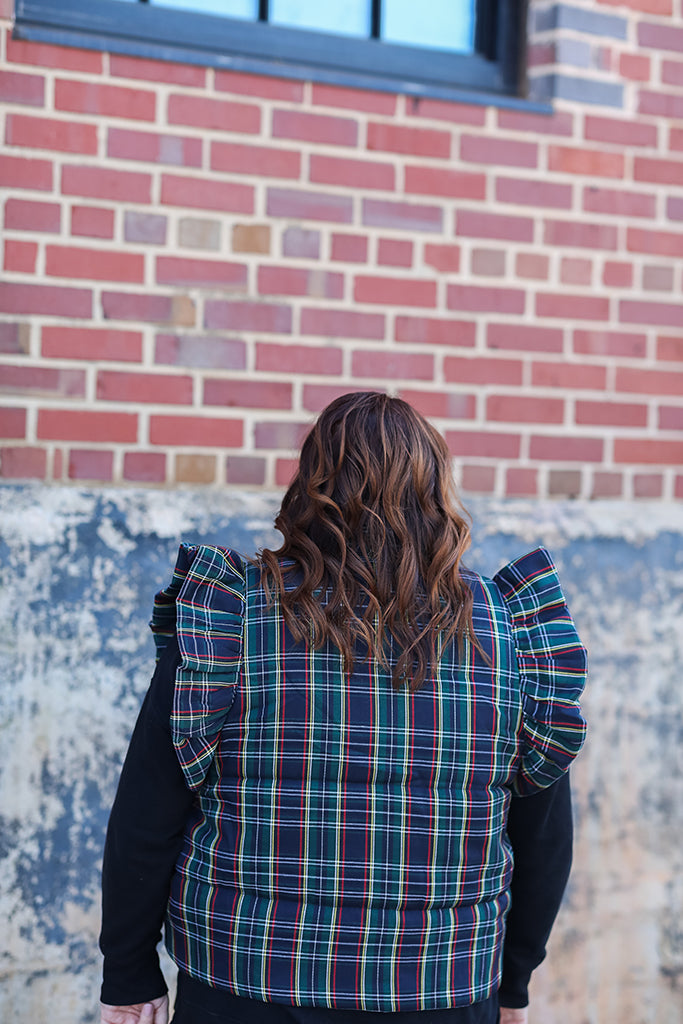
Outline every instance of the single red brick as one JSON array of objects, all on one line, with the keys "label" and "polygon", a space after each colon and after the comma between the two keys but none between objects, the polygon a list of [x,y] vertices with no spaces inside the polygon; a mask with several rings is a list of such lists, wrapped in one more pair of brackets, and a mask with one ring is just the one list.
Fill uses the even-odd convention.
[{"label": "single red brick", "polygon": [[566,247],[585,247],[593,250],[600,249],[613,250],[617,248],[618,240],[618,230],[615,225],[597,224],[591,224],[575,221],[564,221],[546,220],[544,226],[544,244]]},{"label": "single red brick", "polygon": [[539,461],[562,462],[573,461],[603,463],[603,454],[604,442],[599,438],[555,436],[539,436],[531,436],[530,443],[530,459]]},{"label": "single red brick", "polygon": [[489,385],[500,384],[508,386],[522,385],[523,364],[521,360],[503,359],[492,357],[447,356],[444,361],[444,379],[449,382]]},{"label": "single red brick", "polygon": [[12,37],[11,29],[6,34],[7,62],[28,64],[39,68],[56,68],[88,73],[98,74],[102,73],[102,55],[97,52],[16,39]]},{"label": "single red brick", "polygon": [[524,312],[525,302],[525,292],[518,289],[497,287],[450,284],[447,289],[447,308],[454,311],[485,312],[520,314]]},{"label": "single red brick", "polygon": [[284,138],[329,145],[356,146],[358,141],[358,122],[354,119],[343,117],[310,113],[291,109],[274,109],[272,117],[272,134],[274,138]]},{"label": "single red brick", "polygon": [[683,181],[683,161],[669,160],[658,158],[636,157],[634,163],[633,180],[659,184],[680,186]]},{"label": "single red brick", "polygon": [[156,280],[159,284],[182,285],[232,286],[245,287],[247,282],[247,267],[243,264],[220,260],[192,259],[184,257],[164,256],[156,256]]},{"label": "single red brick", "polygon": [[41,342],[41,355],[45,358],[60,358],[99,361],[140,362],[142,357],[142,333],[137,331],[119,331],[111,329],[44,325],[42,329]]},{"label": "single red brick", "polygon": [[480,127],[485,124],[486,111],[484,107],[466,103],[461,103],[418,96],[406,97],[406,115],[414,117],[418,117],[423,120],[430,119],[445,121],[457,124],[465,124]]},{"label": "single red brick", "polygon": [[261,333],[273,333],[290,334],[292,329],[292,312],[290,306],[254,302],[214,300],[207,300],[205,306],[205,327],[209,329],[223,329]]},{"label": "single red brick", "polygon": [[226,463],[226,479],[229,484],[252,485],[257,486],[265,483],[266,462],[264,458],[249,456],[235,456],[227,456]]},{"label": "single red brick", "polygon": [[210,337],[199,337],[191,335],[182,336],[170,334],[158,334],[156,338],[155,351],[155,363],[200,368],[231,370],[242,370],[246,368],[246,345],[242,340]]},{"label": "single red brick", "polygon": [[575,407],[575,422],[580,425],[638,427],[647,425],[648,409],[646,405],[633,403],[623,403],[601,400],[599,401],[577,401]]},{"label": "single red brick", "polygon": [[203,399],[203,406],[213,406],[276,409],[292,409],[292,384],[288,382],[263,380],[215,379],[208,378],[204,380]]},{"label": "single red brick", "polygon": [[616,367],[616,390],[621,391],[657,395],[683,395],[683,372],[677,372],[673,370],[652,370],[621,366]]},{"label": "single red brick", "polygon": [[64,409],[40,409],[38,413],[37,438],[41,439],[65,441],[87,441],[97,443],[129,443],[137,441],[138,421],[138,414],[109,411],[74,410]]},{"label": "single red brick", "polygon": [[674,119],[683,119],[683,96],[675,93],[667,93],[660,89],[654,90],[640,89],[638,96],[638,113],[651,116],[656,116]]},{"label": "single red brick", "polygon": [[683,257],[683,232],[666,232],[659,229],[655,230],[648,230],[637,228],[627,228],[627,250],[633,252],[648,253],[677,258]]},{"label": "single red brick", "polygon": [[643,266],[642,284],[643,290],[658,291],[673,291],[674,285],[674,267],[666,265],[664,266]]},{"label": "single red brick", "polygon": [[156,373],[136,373],[124,371],[102,370],[97,373],[97,400],[108,401],[165,404],[191,404],[193,399],[193,382],[191,377]]},{"label": "single red brick", "polygon": [[154,121],[156,116],[156,96],[154,92],[137,88],[130,88],[96,82],[86,82],[77,80],[57,79],[55,83],[55,109],[104,117],[114,116],[136,120]]},{"label": "single red brick", "polygon": [[419,345],[423,344],[447,345],[453,347],[473,347],[476,339],[476,323],[468,321],[411,316],[397,316],[395,323],[395,340],[399,342]]},{"label": "single red brick", "polygon": [[496,468],[492,466],[488,466],[479,464],[464,465],[461,470],[459,477],[459,485],[464,492],[469,493],[493,493],[495,489],[496,475]]},{"label": "single red brick", "polygon": [[634,474],[633,481],[633,489],[634,497],[639,498],[661,498],[663,491],[663,478],[662,474]]},{"label": "single red brick", "polygon": [[642,358],[646,356],[647,340],[644,334],[597,330],[576,330],[573,336],[573,349],[575,353],[580,354],[634,358]]},{"label": "single red brick", "polygon": [[527,423],[551,423],[558,424],[564,422],[564,410],[565,404],[564,399],[540,397],[534,397],[527,395],[489,395],[486,401],[486,421],[497,421]]},{"label": "single red brick", "polygon": [[30,274],[35,273],[38,248],[37,243],[7,238],[4,245],[4,270]]},{"label": "single red brick", "polygon": [[109,158],[115,158],[181,166],[200,167],[202,163],[202,143],[200,139],[189,137],[140,131],[122,128],[110,127],[108,131],[107,154]]},{"label": "single red brick", "polygon": [[493,249],[477,248],[472,250],[470,267],[472,275],[494,277],[501,277],[505,275],[506,267],[506,252],[502,249]]},{"label": "single red brick", "polygon": [[364,225],[369,226],[400,229],[408,231],[442,231],[443,209],[439,206],[409,203],[378,199],[362,199],[362,219]]},{"label": "single red brick", "polygon": [[68,473],[69,479],[101,481],[111,481],[113,476],[113,453],[109,451],[72,449],[69,454]]},{"label": "single red brick", "polygon": [[622,77],[634,81],[638,81],[649,82],[651,75],[651,61],[648,56],[637,54],[621,53],[619,60],[619,72]]},{"label": "single red brick", "polygon": [[305,345],[283,345],[264,343],[256,343],[256,370],[260,372],[277,372],[296,374],[338,375],[342,373],[343,361],[343,351],[335,347],[317,347]]},{"label": "single red brick", "polygon": [[429,307],[434,307],[436,303],[436,282],[412,277],[406,278],[382,277],[374,275],[357,275],[354,282],[354,301],[372,304]]},{"label": "single red brick", "polygon": [[61,286],[51,286],[39,284],[0,283],[0,312],[20,314],[63,316],[73,318],[90,318],[92,314],[92,291],[85,289],[77,289]]},{"label": "single red brick", "polygon": [[506,472],[505,494],[510,497],[531,496],[535,496],[538,492],[538,472],[534,469],[519,467],[509,467]]},{"label": "single red brick", "polygon": [[451,154],[451,133],[447,131],[410,127],[393,123],[369,122],[367,129],[367,146],[369,150],[400,153],[413,157],[426,157],[449,158]]},{"label": "single red brick", "polygon": [[622,300],[619,304],[619,318],[622,323],[643,324],[657,326],[666,326],[683,327],[683,306],[679,303],[668,303]]},{"label": "single red brick", "polygon": [[547,280],[549,273],[549,257],[536,253],[518,253],[515,262],[515,272],[517,277],[538,280]]},{"label": "single red brick", "polygon": [[[313,412],[319,412],[335,399],[353,390],[353,386],[348,384],[323,385],[321,384],[304,384],[302,404],[303,409]],[[383,391],[387,390],[380,386],[377,386],[374,390]]]},{"label": "single red brick", "polygon": [[413,244],[411,241],[387,238],[381,238],[378,242],[378,253],[377,260],[380,265],[405,267],[410,268],[413,263]]},{"label": "single red brick", "polygon": [[439,196],[479,200],[486,199],[486,175],[480,172],[471,172],[449,168],[431,167],[423,165],[407,165],[405,169],[405,181],[404,188],[405,192],[431,196]]},{"label": "single red brick", "polygon": [[269,188],[267,192],[267,215],[271,217],[280,217],[294,219],[307,219],[347,223],[351,223],[353,219],[353,198],[350,196],[293,189]]},{"label": "single red brick", "polygon": [[673,440],[641,439],[616,439],[614,443],[614,463],[643,464],[670,464],[674,466],[680,466],[683,462],[683,441]]},{"label": "single red brick", "polygon": [[206,83],[206,70],[202,67],[173,62],[134,57],[111,53],[109,57],[109,71],[112,77],[120,77],[138,80],[146,80],[155,83],[164,82],[170,84],[199,88],[204,88]]},{"label": "single red brick", "polygon": [[369,350],[361,349],[352,353],[352,377],[375,377],[381,379],[431,380],[434,376],[434,360],[432,355],[427,353],[409,353],[392,350]]},{"label": "single red brick", "polygon": [[5,204],[4,227],[13,230],[34,231],[56,233],[60,232],[61,222],[61,209],[59,204],[13,198],[8,198]]},{"label": "single red brick", "polygon": [[344,298],[344,275],[339,273],[295,267],[271,266],[262,266],[258,268],[257,287],[260,295],[306,295],[323,298]]},{"label": "single red brick", "polygon": [[479,431],[454,430],[445,432],[445,439],[452,455],[456,457],[502,458],[508,458],[515,459],[519,457],[520,445],[520,436],[509,432],[501,433],[483,430]]},{"label": "single red brick", "polygon": [[671,196],[667,201],[667,217],[672,220],[683,220],[683,198],[675,197]]},{"label": "single red brick", "polygon": [[52,175],[53,166],[50,161],[4,155],[0,155],[0,186],[47,191],[52,190],[53,173]]},{"label": "single red brick", "polygon": [[542,134],[569,136],[573,134],[574,115],[568,111],[556,111],[550,115],[544,114],[529,113],[501,108],[497,110],[498,127],[502,130],[518,131],[527,134],[535,135]]},{"label": "single red brick", "polygon": [[569,320],[579,319],[600,320],[607,320],[609,316],[609,300],[603,297],[586,294],[546,293],[538,293],[536,297],[536,315],[541,317],[558,318]]},{"label": "single red brick", "polygon": [[312,86],[312,103],[316,106],[329,106],[382,115],[391,117],[395,114],[397,97],[392,94],[343,87],[314,82]]},{"label": "single red brick", "polygon": [[30,348],[30,325],[26,322],[18,322],[0,321],[0,352],[7,354],[18,355],[28,355]]},{"label": "single red brick", "polygon": [[104,167],[69,165],[62,168],[61,190],[64,195],[75,195],[83,197],[140,203],[149,203],[151,199],[151,177],[150,173],[124,171]]},{"label": "single red brick", "polygon": [[85,374],[83,370],[55,368],[33,365],[1,365],[0,374],[3,390],[24,393],[47,394],[62,397],[85,397]]},{"label": "single red brick", "polygon": [[520,141],[516,139],[495,138],[488,135],[467,135],[463,134],[460,138],[460,157],[464,162],[533,168],[538,167],[538,144],[534,142]]},{"label": "single red brick", "polygon": [[57,120],[53,118],[32,117],[16,114],[7,114],[6,139],[8,145],[93,155],[98,151],[97,126],[75,122]]},{"label": "single red brick", "polygon": [[71,210],[71,236],[83,236],[110,239],[114,237],[114,211],[106,208],[74,205]]},{"label": "single red brick", "polygon": [[272,147],[241,144],[230,142],[211,142],[211,170],[222,172],[284,178],[299,178],[301,170],[301,154],[294,150]]},{"label": "single red brick", "polygon": [[28,74],[6,70],[0,70],[0,101],[7,103],[14,103],[42,107],[45,99],[45,79],[43,75]]},{"label": "single red brick", "polygon": [[47,466],[47,455],[44,449],[26,446],[9,447],[3,446],[0,450],[0,477],[7,479],[45,479]]},{"label": "single red brick", "polygon": [[385,318],[383,314],[359,312],[347,309],[314,308],[302,309],[300,330],[301,334],[325,337],[346,338],[358,338],[374,340],[383,340],[385,335]]},{"label": "single red brick", "polygon": [[591,498],[595,499],[604,498],[616,498],[622,496],[623,486],[623,477],[621,473],[603,472],[596,471],[593,475]]},{"label": "single red brick", "polygon": [[587,140],[612,143],[629,147],[636,146],[642,146],[656,148],[658,140],[657,126],[649,122],[636,121],[631,117],[627,119],[620,119],[587,115],[585,119],[584,130],[584,136]]},{"label": "single red brick", "polygon": [[456,236],[497,239],[520,242],[532,242],[534,233],[534,222],[532,218],[503,215],[495,213],[482,212],[475,210],[456,210],[455,232]]},{"label": "single red brick", "polygon": [[632,264],[615,261],[606,261],[603,268],[603,285],[610,287],[622,287],[631,288],[633,281],[633,268]]},{"label": "single red brick", "polygon": [[476,395],[450,391],[424,391],[412,389],[401,389],[399,397],[419,411],[423,416],[428,417],[451,419],[474,419],[476,415]]},{"label": "single red brick", "polygon": [[292,102],[302,102],[305,87],[302,82],[273,77],[269,75],[261,75],[231,71],[215,70],[215,90],[232,93],[242,96],[247,95]]},{"label": "single red brick", "polygon": [[103,291],[102,296],[102,309],[105,319],[137,320],[144,322],[165,322],[187,326],[194,324],[195,318],[194,303],[186,296],[178,294],[170,296]]},{"label": "single red brick", "polygon": [[494,349],[553,352],[563,352],[563,333],[561,329],[526,324],[490,323],[487,327],[487,336],[486,340],[487,348]]},{"label": "single red brick", "polygon": [[136,482],[163,483],[166,479],[166,455],[161,453],[153,452],[136,451],[124,453],[123,474],[123,480]]},{"label": "single red brick", "polygon": [[162,174],[161,189],[161,204],[247,214],[254,213],[254,187],[250,185],[166,174]]},{"label": "single red brick", "polygon": [[425,264],[442,273],[458,273],[460,266],[460,246],[451,244],[426,243],[424,247],[424,260]]},{"label": "single red brick", "polygon": [[144,283],[144,257],[140,254],[125,252],[79,248],[70,246],[48,245],[46,249],[46,275],[51,276],[136,283]]},{"label": "single red brick", "polygon": [[0,407],[0,435],[5,439],[24,439],[26,431],[26,410],[21,408],[4,407]]},{"label": "single red brick", "polygon": [[572,194],[573,190],[571,185],[528,179],[497,177],[496,182],[496,199],[500,202],[536,207],[550,207],[568,209],[572,208]]},{"label": "single red brick", "polygon": [[679,431],[683,430],[683,407],[679,406],[659,406],[658,427],[661,430],[672,430]]},{"label": "single red brick", "polygon": [[669,149],[673,151],[683,151],[683,128],[677,128],[672,125],[669,128]]},{"label": "single red brick", "polygon": [[310,427],[307,423],[287,421],[256,422],[255,429],[255,448],[290,449],[295,449],[300,446]]},{"label": "single red brick", "polygon": [[590,285],[592,281],[593,271],[593,261],[589,259],[584,259],[563,257],[560,266],[560,279],[562,283],[572,285]]},{"label": "single red brick", "polygon": [[624,154],[615,152],[553,145],[548,149],[548,160],[549,170],[564,173],[623,179],[624,175]]},{"label": "single red brick", "polygon": [[340,234],[334,233],[332,236],[331,255],[331,259],[335,261],[367,263],[367,258],[368,240],[366,236]]},{"label": "single red brick", "polygon": [[606,189],[590,186],[583,191],[583,208],[587,211],[623,217],[639,217],[654,218],[656,210],[656,201],[654,195],[630,191]]},{"label": "single red brick", "polygon": [[679,87],[683,87],[683,61],[677,61],[665,60],[662,62],[661,75],[661,79],[664,84],[673,85]]},{"label": "single red brick", "polygon": [[344,187],[393,191],[395,187],[395,171],[393,165],[377,161],[361,160],[316,154],[312,154],[310,160],[309,178],[312,183],[339,185]]},{"label": "single red brick", "polygon": [[282,256],[318,259],[320,255],[321,232],[292,225],[283,232],[282,245]]},{"label": "single red brick", "polygon": [[209,98],[203,95],[172,94],[168,101],[168,123],[186,125],[196,129],[220,130],[250,134],[259,134],[261,125],[261,111],[257,105]]},{"label": "single red brick", "polygon": [[660,336],[657,340],[657,359],[664,361],[683,361],[683,337],[679,336]]},{"label": "single red brick", "polygon": [[152,415],[150,419],[150,444],[192,447],[241,447],[243,442],[243,425],[242,420],[218,418],[203,416],[167,415]]},{"label": "single red brick", "polygon": [[277,486],[288,487],[294,478],[298,470],[298,459],[291,459],[279,458],[276,460],[275,473],[275,482]]}]

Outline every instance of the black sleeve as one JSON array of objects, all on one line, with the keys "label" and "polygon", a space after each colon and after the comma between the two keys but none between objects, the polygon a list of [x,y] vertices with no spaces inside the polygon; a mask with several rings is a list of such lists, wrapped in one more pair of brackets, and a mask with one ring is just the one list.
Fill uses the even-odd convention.
[{"label": "black sleeve", "polygon": [[562,900],[571,865],[573,832],[569,775],[565,775],[550,787],[532,796],[511,798],[507,829],[514,856],[514,867],[511,888],[512,901],[507,923],[503,954],[503,974],[499,997],[500,1005],[508,1007],[525,1007],[528,1003],[528,985],[532,971],[544,958],[546,944]]},{"label": "black sleeve", "polygon": [[140,712],[123,767],[108,826],[104,855],[102,885],[102,927],[99,945],[105,957],[101,1001],[111,1005],[124,1006],[157,998],[167,991],[156,950],[166,909],[174,866],[181,847],[185,824],[194,798],[187,786],[173,747],[169,725],[176,671],[181,657],[175,640],[162,654]]}]

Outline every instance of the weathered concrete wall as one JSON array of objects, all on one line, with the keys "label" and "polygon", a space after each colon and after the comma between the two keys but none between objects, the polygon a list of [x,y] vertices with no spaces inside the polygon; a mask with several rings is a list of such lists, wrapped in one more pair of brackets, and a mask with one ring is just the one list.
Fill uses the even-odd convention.
[{"label": "weathered concrete wall", "polygon": [[[166,582],[180,538],[228,544],[248,553],[276,538],[271,526],[278,495],[6,487],[0,490],[3,577],[0,592],[0,730],[2,753],[0,783],[0,1019],[17,1024],[88,1024],[95,1021],[98,990],[99,865],[107,815],[126,743],[153,664],[153,645],[147,626],[154,591]],[[683,515],[680,508],[662,504],[473,502],[475,544],[469,563],[487,573],[540,541],[556,556],[573,613],[591,652],[591,677],[585,703],[591,735],[574,771],[577,837],[574,873],[548,958],[535,981],[531,1024],[674,1024],[683,1018],[683,735],[680,676],[683,659]]]}]

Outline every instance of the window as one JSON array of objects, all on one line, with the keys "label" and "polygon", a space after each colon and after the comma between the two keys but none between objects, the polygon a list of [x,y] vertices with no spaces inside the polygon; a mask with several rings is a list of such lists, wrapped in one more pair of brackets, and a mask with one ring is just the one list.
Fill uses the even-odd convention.
[{"label": "window", "polygon": [[17,0],[15,34],[20,37],[173,60],[379,89],[467,100],[475,92],[514,97],[518,92],[524,0]]}]

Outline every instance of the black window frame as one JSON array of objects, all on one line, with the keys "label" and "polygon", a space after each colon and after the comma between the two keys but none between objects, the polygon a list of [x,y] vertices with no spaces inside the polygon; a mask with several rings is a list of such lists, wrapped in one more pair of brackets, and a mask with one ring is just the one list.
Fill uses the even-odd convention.
[{"label": "black window frame", "polygon": [[[162,7],[145,2],[121,4],[113,0],[16,0],[14,37],[179,62],[378,90],[470,102],[517,106],[524,91],[524,61],[527,0],[477,0],[474,54],[465,54],[389,43],[376,39],[364,39]],[[547,105],[531,104],[522,98],[522,106],[546,110]],[[121,12],[127,14],[123,25]]]}]

